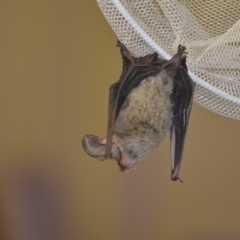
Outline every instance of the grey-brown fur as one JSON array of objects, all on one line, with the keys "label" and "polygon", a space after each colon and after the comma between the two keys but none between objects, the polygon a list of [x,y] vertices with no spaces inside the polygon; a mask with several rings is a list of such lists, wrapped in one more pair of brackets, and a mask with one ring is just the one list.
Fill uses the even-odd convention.
[{"label": "grey-brown fur", "polygon": [[141,84],[130,93],[120,112],[115,124],[113,139],[121,146],[121,150],[129,156],[133,165],[139,160],[140,160],[146,156],[156,148],[170,130],[172,122],[171,120],[172,116],[172,105],[170,99],[170,94],[172,93],[173,81],[167,76],[166,71],[162,70],[157,76],[149,77],[141,82]]}]

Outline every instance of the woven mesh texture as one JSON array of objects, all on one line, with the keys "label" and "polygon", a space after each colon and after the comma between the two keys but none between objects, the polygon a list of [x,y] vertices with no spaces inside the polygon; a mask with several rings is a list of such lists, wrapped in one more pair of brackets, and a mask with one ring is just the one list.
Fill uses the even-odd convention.
[{"label": "woven mesh texture", "polygon": [[200,0],[196,1],[190,0],[97,0],[97,2],[107,20],[118,37],[128,48],[131,52],[137,56],[142,56],[153,52],[157,52],[161,58],[170,59],[177,50],[177,46],[180,44],[186,45],[188,54],[187,61],[190,75],[197,85],[194,97],[195,102],[208,109],[221,115],[240,120],[240,4],[239,0],[220,0],[214,1]]}]

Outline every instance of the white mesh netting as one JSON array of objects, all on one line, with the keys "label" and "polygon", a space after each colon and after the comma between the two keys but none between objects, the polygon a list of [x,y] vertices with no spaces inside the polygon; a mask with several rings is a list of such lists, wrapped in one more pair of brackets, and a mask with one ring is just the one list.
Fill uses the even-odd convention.
[{"label": "white mesh netting", "polygon": [[179,44],[186,45],[188,54],[187,63],[190,75],[197,85],[194,97],[194,101],[206,108],[219,114],[232,118],[240,120],[240,0],[212,0],[214,1],[200,0],[196,1],[190,0],[96,0],[106,18],[118,37],[128,48],[132,52],[137,56],[142,56],[155,51],[163,58],[168,59],[175,53]]}]

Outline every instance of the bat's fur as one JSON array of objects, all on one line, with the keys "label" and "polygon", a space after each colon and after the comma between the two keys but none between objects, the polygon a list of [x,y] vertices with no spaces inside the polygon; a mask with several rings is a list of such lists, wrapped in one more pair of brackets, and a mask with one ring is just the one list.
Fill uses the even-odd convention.
[{"label": "bat's fur", "polygon": [[173,81],[166,73],[166,71],[161,71],[156,77],[149,77],[141,82],[141,84],[130,93],[123,106],[116,120],[114,131],[113,140],[119,147],[123,153],[126,153],[131,160],[131,166],[146,156],[156,148],[170,130],[172,122],[172,106],[171,101],[169,101],[173,86]]}]

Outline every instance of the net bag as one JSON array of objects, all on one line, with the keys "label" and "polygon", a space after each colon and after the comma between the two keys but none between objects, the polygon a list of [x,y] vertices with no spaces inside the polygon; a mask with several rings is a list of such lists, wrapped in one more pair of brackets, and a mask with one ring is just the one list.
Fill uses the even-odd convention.
[{"label": "net bag", "polygon": [[196,1],[190,0],[97,0],[97,2],[107,20],[116,34],[120,41],[124,43],[130,51],[138,57],[143,56],[149,53],[157,52],[160,58],[169,60],[176,51],[179,44],[185,45],[188,53],[187,62],[190,76],[196,84],[196,88],[194,97],[194,101],[200,105],[214,112],[227,117],[240,120],[240,4],[239,0],[224,0],[212,1],[200,0]]}]

